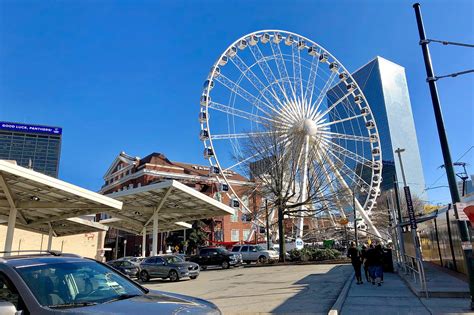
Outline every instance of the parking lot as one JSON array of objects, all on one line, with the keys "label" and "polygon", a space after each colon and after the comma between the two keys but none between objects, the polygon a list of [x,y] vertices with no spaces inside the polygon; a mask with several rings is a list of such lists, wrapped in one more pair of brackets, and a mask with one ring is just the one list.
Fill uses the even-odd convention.
[{"label": "parking lot", "polygon": [[214,302],[224,314],[247,313],[297,313],[326,314],[333,304],[352,270],[350,265],[288,265],[284,266],[270,265],[260,267],[256,266],[233,268],[228,270],[214,269],[204,270],[196,280],[184,280],[177,282],[172,282],[168,280],[154,279],[144,285],[148,288],[195,296]]}]

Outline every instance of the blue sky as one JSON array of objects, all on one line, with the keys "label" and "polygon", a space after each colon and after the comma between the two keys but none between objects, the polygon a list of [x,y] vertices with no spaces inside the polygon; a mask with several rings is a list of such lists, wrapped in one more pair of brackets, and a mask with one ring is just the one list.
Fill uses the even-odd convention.
[{"label": "blue sky", "polygon": [[[154,151],[163,153],[173,160],[206,164],[202,156],[202,145],[198,138],[199,127],[197,116],[202,85],[213,62],[231,42],[243,35],[261,29],[284,29],[304,35],[326,48],[352,72],[378,55],[402,65],[406,71],[426,182],[435,186],[447,185],[445,177],[438,179],[445,171],[437,168],[443,163],[429,94],[413,9],[411,1],[80,1],[0,1],[0,120],[43,124],[64,127],[60,178],[96,191],[102,184],[102,176],[120,150],[140,157]],[[474,74],[442,80],[438,84],[453,160],[457,159],[473,145],[473,100]],[[473,1],[422,1],[422,11],[429,38],[474,43]],[[453,46],[430,45],[436,74],[440,75],[473,68],[473,49]],[[434,203],[447,201],[449,196],[447,189],[430,190],[430,198]],[[462,160],[471,164],[468,171],[474,172],[474,148]]]}]

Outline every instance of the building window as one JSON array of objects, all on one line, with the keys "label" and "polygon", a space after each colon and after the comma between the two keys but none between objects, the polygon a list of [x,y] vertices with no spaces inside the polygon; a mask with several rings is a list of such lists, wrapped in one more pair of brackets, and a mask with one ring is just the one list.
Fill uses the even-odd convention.
[{"label": "building window", "polygon": [[240,234],[238,229],[232,229],[231,232],[231,241],[236,242],[240,241]]},{"label": "building window", "polygon": [[246,241],[247,241],[248,236],[249,237],[251,230],[249,229],[244,229],[243,232],[243,240]]},{"label": "building window", "polygon": [[231,215],[231,222],[238,222],[239,216],[239,211],[236,209],[234,209],[234,213],[235,214]]}]

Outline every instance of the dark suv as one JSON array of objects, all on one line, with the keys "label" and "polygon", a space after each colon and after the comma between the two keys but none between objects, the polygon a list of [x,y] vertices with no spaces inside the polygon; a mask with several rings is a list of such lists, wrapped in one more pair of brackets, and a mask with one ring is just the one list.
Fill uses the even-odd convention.
[{"label": "dark suv", "polygon": [[208,247],[199,249],[199,254],[191,257],[190,260],[192,262],[198,263],[202,269],[206,269],[209,266],[220,266],[224,269],[228,269],[231,266],[238,266],[242,264],[242,256],[238,253],[234,253],[230,252],[223,248]]},{"label": "dark suv", "polygon": [[50,254],[15,256],[0,258],[0,314],[5,315],[21,314],[25,315],[32,314],[38,315],[49,314],[125,314],[170,314],[193,313],[221,314],[215,305],[202,299],[171,293],[148,290],[112,268],[97,261],[70,254]]}]

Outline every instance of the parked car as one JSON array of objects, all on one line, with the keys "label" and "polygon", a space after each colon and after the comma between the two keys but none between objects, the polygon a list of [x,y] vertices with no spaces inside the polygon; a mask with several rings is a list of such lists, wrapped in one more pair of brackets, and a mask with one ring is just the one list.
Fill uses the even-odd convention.
[{"label": "parked car", "polygon": [[155,256],[145,259],[140,265],[140,280],[145,282],[150,280],[152,278],[159,278],[166,279],[168,278],[172,281],[177,281],[181,278],[188,277],[191,279],[196,279],[199,275],[200,268],[198,264],[191,262],[186,262],[180,257],[173,255],[164,255],[160,256]]},{"label": "parked car", "polygon": [[232,253],[240,253],[242,256],[242,260],[246,263],[255,262],[262,263],[266,263],[272,261],[277,261],[279,257],[279,253],[274,250],[267,250],[259,245],[235,245],[232,249]]},{"label": "parked car", "polygon": [[146,257],[139,257],[125,256],[127,257],[122,257],[117,259],[117,261],[128,261],[137,266],[138,268],[140,264],[145,258]]},{"label": "parked car", "polygon": [[139,276],[140,270],[139,266],[138,266],[130,261],[126,260],[113,260],[106,263],[121,272],[130,277],[134,277],[138,278]]},{"label": "parked car", "polygon": [[50,254],[16,256],[0,258],[0,314],[33,314],[37,315],[54,314],[119,314],[170,314],[193,313],[222,314],[213,303],[197,298],[165,292],[148,290],[105,264],[75,255],[54,253]]},{"label": "parked car", "polygon": [[223,248],[215,247],[207,247],[199,249],[199,254],[194,256],[190,256],[190,261],[199,264],[204,271],[208,266],[220,266],[224,269],[228,269],[231,266],[240,266],[242,263],[242,256],[238,253],[234,253],[230,252]]}]

